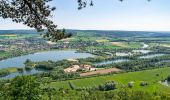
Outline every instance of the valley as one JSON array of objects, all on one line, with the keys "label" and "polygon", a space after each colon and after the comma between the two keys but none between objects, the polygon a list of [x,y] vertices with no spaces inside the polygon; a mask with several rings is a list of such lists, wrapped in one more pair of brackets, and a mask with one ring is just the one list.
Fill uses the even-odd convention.
[{"label": "valley", "polygon": [[[47,81],[47,86],[54,88],[56,92],[62,90],[64,91],[68,89],[74,92],[79,91],[84,91],[88,88],[93,90],[94,87],[109,81],[115,81],[118,89],[126,88],[130,91],[140,91],[152,93],[157,92],[164,91],[164,93],[168,93],[170,89],[165,80],[169,76],[170,56],[170,52],[169,43],[170,36],[168,37],[170,33],[166,33],[166,37],[163,37],[165,33],[160,33],[155,32],[154,34],[148,36],[149,32],[140,33],[135,35],[127,31],[126,35],[122,35],[126,32],[122,31],[110,31],[109,30],[110,34],[104,34],[109,31],[92,31],[70,30],[66,30],[69,32],[73,32],[73,37],[61,40],[57,43],[43,39],[40,35],[36,33],[32,34],[22,34],[21,37],[16,33],[16,35],[1,35],[1,37],[9,37],[0,40],[1,55],[0,68],[0,81],[10,80],[18,76],[35,76],[43,86],[44,82],[42,81]],[[73,94],[68,93],[69,96]],[[114,34],[112,37],[111,33]],[[14,36],[18,36],[17,38]]]}]

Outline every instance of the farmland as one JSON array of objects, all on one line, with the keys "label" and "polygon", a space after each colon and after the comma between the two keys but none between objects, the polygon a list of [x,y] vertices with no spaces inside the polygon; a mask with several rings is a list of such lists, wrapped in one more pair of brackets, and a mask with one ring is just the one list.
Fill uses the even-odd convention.
[{"label": "farmland", "polygon": [[[118,82],[120,84],[120,88],[122,85],[126,87],[128,86],[128,82],[134,82],[134,87],[130,89],[135,90],[136,90],[152,92],[158,91],[170,92],[170,87],[164,86],[158,82],[164,79],[169,75],[170,69],[170,68],[159,68],[161,69],[156,69],[141,71],[135,72],[123,73],[111,75],[107,75],[103,76],[94,77],[79,79],[71,80],[67,81],[55,82],[50,83],[51,86],[55,87],[68,89],[70,88],[68,82],[70,82],[76,86],[78,88],[90,87],[94,86],[99,85],[107,81],[111,81],[110,80]],[[143,82],[143,81],[148,83],[149,85],[144,87],[140,86],[140,83]],[[158,75],[160,76],[157,76]]]},{"label": "farmland", "polygon": [[79,0],[75,1],[63,0],[0,0],[0,73],[0,100],[170,100],[170,20],[169,22],[170,14],[170,5],[170,0]]},{"label": "farmland", "polygon": [[113,73],[120,72],[122,70],[115,68],[111,68],[109,69],[100,69],[96,71],[88,72],[79,74],[81,75],[79,76],[87,76],[99,74],[99,75],[102,74]]},{"label": "farmland", "polygon": [[[11,82],[17,76],[24,77],[34,77],[39,84],[42,91],[48,94],[43,94],[43,98],[48,98],[49,92],[47,92],[46,89],[53,89],[47,91],[54,91],[53,99],[64,98],[67,100],[67,95],[76,99],[84,94],[90,94],[98,96],[103,95],[103,97],[111,97],[107,94],[113,94],[117,95],[125,89],[127,94],[131,95],[134,93],[149,93],[149,95],[155,95],[155,91],[160,97],[163,92],[163,95],[169,96],[170,87],[164,84],[164,83],[169,75],[170,69],[170,59],[169,38],[168,34],[164,37],[165,34],[157,32],[151,34],[148,32],[138,32],[138,34],[130,34],[135,32],[123,31],[94,31],[86,30],[88,31],[74,30],[66,30],[69,32],[73,32],[73,37],[64,39],[57,42],[50,41],[43,38],[38,34],[30,34],[18,33],[14,36],[10,33],[2,35],[3,39],[0,40],[0,57],[2,61],[0,62],[1,66],[0,72],[2,79],[2,83],[0,85],[5,85]],[[108,85],[114,86],[108,89]],[[75,54],[76,55],[81,57],[76,58]],[[58,94],[56,98],[55,93],[59,93]],[[77,70],[69,70],[74,68]],[[89,95],[88,95],[90,97],[94,97]]]}]

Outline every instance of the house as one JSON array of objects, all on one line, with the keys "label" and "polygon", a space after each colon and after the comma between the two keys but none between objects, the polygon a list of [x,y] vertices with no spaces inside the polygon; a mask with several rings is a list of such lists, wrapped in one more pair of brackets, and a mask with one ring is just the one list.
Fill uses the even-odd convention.
[{"label": "house", "polygon": [[81,69],[82,70],[91,71],[89,70],[93,67],[91,65],[87,65],[81,64],[83,65],[78,66],[80,65],[73,65],[70,67],[63,70],[66,72],[76,72]]}]

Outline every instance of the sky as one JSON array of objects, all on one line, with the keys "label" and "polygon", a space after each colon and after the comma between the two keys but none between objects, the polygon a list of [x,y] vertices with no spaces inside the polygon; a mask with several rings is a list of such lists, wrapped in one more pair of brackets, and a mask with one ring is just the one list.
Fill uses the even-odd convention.
[{"label": "sky", "polygon": [[[51,19],[55,22],[54,23],[58,25],[58,28],[72,29],[93,30],[128,30],[137,31],[135,30],[142,31],[170,31],[170,0],[151,0],[151,2],[147,2],[147,0],[124,0],[124,2],[119,2],[119,0],[93,0],[94,2],[94,6],[92,7],[88,6],[82,10],[78,10],[77,0],[53,0],[50,4],[51,6],[55,6],[56,10],[52,13],[53,15]],[[29,27],[19,24],[14,23],[9,19],[3,20],[5,19],[0,18],[0,30],[19,29],[29,29]]]}]

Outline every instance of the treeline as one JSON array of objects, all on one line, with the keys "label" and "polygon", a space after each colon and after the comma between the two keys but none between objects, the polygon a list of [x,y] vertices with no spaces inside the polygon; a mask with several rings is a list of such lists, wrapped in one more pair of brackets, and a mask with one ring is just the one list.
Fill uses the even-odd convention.
[{"label": "treeline", "polygon": [[[0,53],[0,60],[2,60],[6,59],[20,56],[25,55],[31,54],[37,52],[35,51],[31,51],[25,50],[25,51],[17,49],[15,50],[4,51],[3,55],[4,54],[2,57]],[[1,52],[2,52],[2,51],[1,50]]]},{"label": "treeline", "polygon": [[[88,63],[97,68],[109,68],[116,67],[120,69],[122,69],[126,71],[136,71],[148,69],[160,67],[166,66],[170,66],[170,62],[169,64],[170,59],[170,55],[167,54],[167,55],[156,57],[150,59],[140,58],[138,56],[136,57],[127,56],[117,57],[105,58],[101,57],[93,58],[89,57],[91,58],[82,59],[78,59],[80,63],[84,63],[84,62]],[[117,63],[113,63],[105,65],[106,64],[102,65],[95,65],[95,63],[105,62],[110,61],[116,60],[120,60],[122,59],[127,59],[128,61]]]},{"label": "treeline", "polygon": [[55,61],[57,62],[53,61],[46,61],[38,62],[34,62],[28,59],[27,59],[24,64],[25,64],[25,70],[32,70],[34,67],[36,70],[40,70],[44,72],[34,74],[34,76],[36,76],[38,78],[47,77],[51,79],[52,80],[66,80],[75,78],[80,76],[79,73],[74,72],[72,73],[66,73],[65,74],[64,69],[76,64],[80,64],[77,62],[72,62],[67,60]]},{"label": "treeline", "polygon": [[55,70],[47,72],[45,72],[34,74],[34,76],[40,79],[44,78],[48,79],[47,78],[51,80],[49,81],[61,81],[65,80],[74,79],[81,76],[80,75],[80,74],[76,72],[70,73],[65,73],[63,69],[55,69]]},{"label": "treeline", "polygon": [[149,69],[161,67],[165,67],[165,66],[169,67],[170,65],[170,61],[169,63],[170,59],[170,56],[168,55],[164,55],[166,56],[157,57],[150,59],[141,59],[131,60],[124,62],[118,63],[114,63],[106,65],[98,65],[95,67],[100,68],[109,68],[113,67],[113,66],[118,68],[121,69],[125,70],[126,71],[137,71]]},{"label": "treeline", "polygon": [[56,61],[50,61],[52,60],[39,62],[34,62],[28,59],[27,59],[24,64],[25,64],[25,67],[31,67],[37,69],[48,70],[52,70],[56,68],[63,68],[63,69],[75,64],[80,64],[78,62],[74,62],[66,60]]}]

